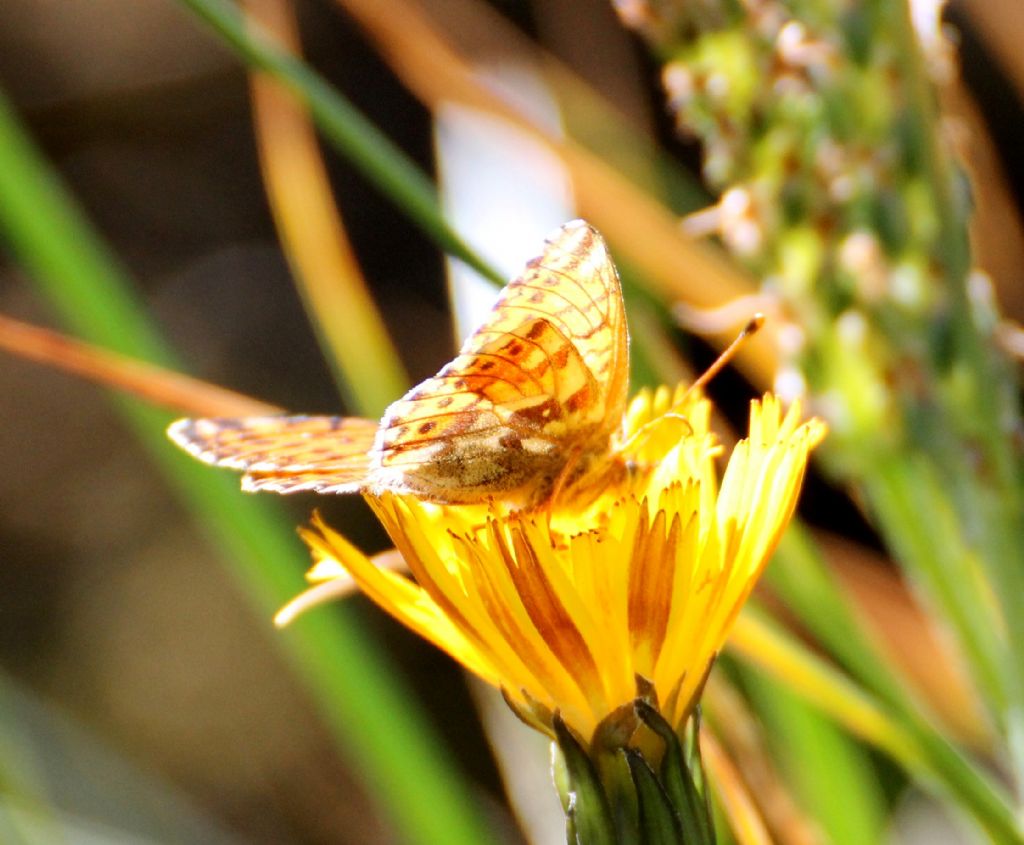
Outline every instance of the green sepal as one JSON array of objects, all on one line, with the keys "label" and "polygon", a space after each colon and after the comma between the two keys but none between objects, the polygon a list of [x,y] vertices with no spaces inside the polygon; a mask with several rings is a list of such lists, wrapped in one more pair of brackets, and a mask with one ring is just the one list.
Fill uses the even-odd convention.
[{"label": "green sepal", "polygon": [[650,680],[638,674],[634,678],[636,686],[636,698],[615,709],[598,724],[591,740],[591,748],[599,752],[606,752],[614,755],[628,744],[635,734],[641,723],[636,711],[636,702],[642,701],[657,712],[659,706],[656,689]]},{"label": "green sepal", "polygon": [[711,812],[703,777],[703,769],[699,748],[699,710],[695,710],[686,726],[687,740],[685,749],[674,729],[657,711],[645,702],[637,701],[635,705],[638,718],[665,743],[665,749],[660,766],[660,784],[682,826],[682,841],[690,845],[715,845],[715,838]]},{"label": "green sepal", "polygon": [[639,821],[640,841],[646,845],[678,845],[683,842],[690,843],[689,839],[684,837],[680,819],[667,794],[641,753],[634,749],[624,748],[622,752],[628,764],[639,806]]},{"label": "green sepal", "polygon": [[552,722],[564,772],[564,778],[556,771],[556,782],[567,820],[567,841],[572,845],[616,845],[617,839],[611,810],[596,768],[582,745],[566,725],[559,715],[555,713]]}]

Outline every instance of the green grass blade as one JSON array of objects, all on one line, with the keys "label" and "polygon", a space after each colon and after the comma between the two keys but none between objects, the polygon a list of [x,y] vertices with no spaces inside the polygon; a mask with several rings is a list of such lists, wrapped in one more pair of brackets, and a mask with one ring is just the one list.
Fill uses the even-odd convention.
[{"label": "green grass blade", "polygon": [[[993,620],[992,585],[984,579],[978,552],[964,536],[964,529],[949,500],[945,486],[928,462],[915,455],[903,455],[877,461],[874,473],[863,481],[873,514],[896,557],[901,561],[912,581],[917,583],[943,619],[956,634],[962,652],[972,669],[975,682],[997,719],[1007,712],[1012,684],[1008,651]],[[920,514],[928,514],[928,520],[922,520]]]},{"label": "green grass blade", "polygon": [[179,0],[182,4],[208,25],[249,67],[267,72],[290,89],[309,109],[314,120],[330,143],[357,166],[361,172],[450,254],[460,259],[497,284],[504,284],[504,279],[449,226],[442,213],[435,187],[419,168],[335,89],[297,58],[279,48],[260,30],[247,24],[238,7],[227,0]]},{"label": "green grass blade", "polygon": [[16,802],[33,807],[37,818],[37,827],[46,827],[48,835],[55,836],[57,829],[55,808],[51,805],[32,743],[16,717],[15,709],[6,685],[0,676],[0,841],[14,845],[28,844],[37,841],[28,830],[24,820],[19,813],[10,811],[5,805]]},{"label": "green grass blade", "polygon": [[806,527],[795,519],[787,530],[765,575],[765,579],[815,636],[857,679],[873,692],[890,702],[903,699],[903,692],[855,616],[846,596],[840,589],[821,557],[820,552]]},{"label": "green grass blade", "polygon": [[[116,751],[99,736],[15,678],[0,670],[0,842],[10,845],[20,842],[45,843],[201,843],[205,845],[242,845],[241,840],[165,778],[148,771]],[[4,828],[4,821],[17,826],[17,831]]]},{"label": "green grass blade", "polygon": [[[324,719],[372,789],[376,799],[408,843],[479,843],[489,841],[464,784],[451,768],[431,731],[411,706],[412,696],[397,682],[385,661],[341,610],[309,614],[278,638],[284,653],[314,693]],[[104,248],[44,160],[32,146],[5,99],[0,94],[0,234],[73,331],[84,338],[120,352],[171,366],[175,359],[142,308],[124,271]],[[261,616],[266,617],[305,586],[300,574],[308,563],[291,529],[269,500],[242,496],[235,480],[222,477],[177,453],[164,437],[167,415],[137,402],[120,398],[117,405],[180,498],[204,523]]]}]

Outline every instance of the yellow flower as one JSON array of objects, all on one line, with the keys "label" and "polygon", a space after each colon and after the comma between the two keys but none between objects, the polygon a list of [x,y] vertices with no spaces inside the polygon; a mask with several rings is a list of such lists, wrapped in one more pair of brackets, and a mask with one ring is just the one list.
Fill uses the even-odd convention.
[{"label": "yellow flower", "polygon": [[391,493],[367,497],[416,579],[378,567],[317,517],[305,534],[321,573],[349,572],[361,589],[387,612],[448,653],[475,674],[499,688],[522,718],[548,733],[555,711],[587,743],[602,720],[637,697],[639,684],[657,702],[663,716],[677,728],[687,716],[739,610],[776,545],[794,509],[809,452],[824,436],[824,425],[816,420],[801,423],[797,404],[784,414],[773,395],[752,403],[748,437],[735,446],[719,487],[715,462],[722,449],[709,429],[710,402],[682,387],[641,392],[631,403],[615,448],[617,472],[609,472],[584,501],[556,502],[551,510],[514,511],[495,503],[446,507]]}]

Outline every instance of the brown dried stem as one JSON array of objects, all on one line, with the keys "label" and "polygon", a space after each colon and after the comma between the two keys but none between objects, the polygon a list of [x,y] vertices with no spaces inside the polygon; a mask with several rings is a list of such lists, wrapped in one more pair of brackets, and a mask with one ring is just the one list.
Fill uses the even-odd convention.
[{"label": "brown dried stem", "polygon": [[184,414],[215,417],[257,415],[280,413],[281,409],[246,396],[158,366],[129,358],[72,338],[58,332],[31,325],[0,314],[0,348],[20,357],[77,375],[95,383],[127,392],[147,401]]}]

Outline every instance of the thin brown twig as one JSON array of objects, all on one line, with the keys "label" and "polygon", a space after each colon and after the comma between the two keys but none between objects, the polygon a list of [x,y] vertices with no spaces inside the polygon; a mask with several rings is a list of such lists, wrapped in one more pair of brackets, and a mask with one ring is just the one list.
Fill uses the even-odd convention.
[{"label": "thin brown twig", "polygon": [[159,366],[139,361],[108,351],[57,332],[0,315],[0,348],[14,355],[76,375],[106,387],[116,388],[150,402],[184,414],[213,417],[253,416],[280,413],[280,408]]},{"label": "thin brown twig", "polygon": [[705,702],[709,705],[707,712],[715,714],[714,725],[717,734],[733,759],[761,813],[777,842],[787,845],[821,845],[825,840],[823,831],[805,815],[785,786],[768,752],[760,727],[737,691],[719,674],[713,673],[709,678],[705,690]]},{"label": "thin brown twig", "polygon": [[700,742],[703,759],[721,801],[726,810],[726,815],[735,838],[740,845],[772,845],[772,840],[757,807],[740,775],[736,766],[711,732],[705,726],[700,732]]}]

